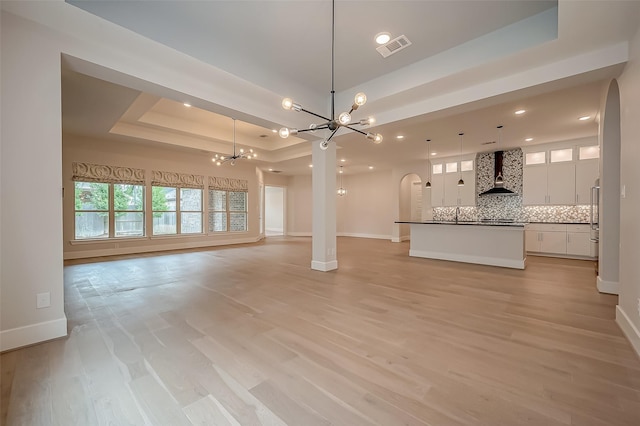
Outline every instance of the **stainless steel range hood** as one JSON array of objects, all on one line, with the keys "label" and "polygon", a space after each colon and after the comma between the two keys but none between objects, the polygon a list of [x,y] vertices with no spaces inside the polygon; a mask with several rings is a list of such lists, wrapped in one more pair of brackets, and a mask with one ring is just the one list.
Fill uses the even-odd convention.
[{"label": "stainless steel range hood", "polygon": [[503,151],[495,151],[494,168],[494,187],[478,195],[480,196],[499,195],[518,195],[518,194],[504,187],[504,183],[502,174],[503,158]]}]

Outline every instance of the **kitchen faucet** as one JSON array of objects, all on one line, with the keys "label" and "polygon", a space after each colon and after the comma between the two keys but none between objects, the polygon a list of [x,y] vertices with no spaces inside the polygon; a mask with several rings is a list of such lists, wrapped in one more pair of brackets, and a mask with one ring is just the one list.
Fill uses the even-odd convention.
[{"label": "kitchen faucet", "polygon": [[460,207],[456,207],[455,214],[455,223],[457,224],[459,219]]}]

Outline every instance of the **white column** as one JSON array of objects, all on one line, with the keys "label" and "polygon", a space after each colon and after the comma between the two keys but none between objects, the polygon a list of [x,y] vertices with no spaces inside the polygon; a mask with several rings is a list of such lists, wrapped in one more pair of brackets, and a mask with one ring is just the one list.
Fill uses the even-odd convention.
[{"label": "white column", "polygon": [[321,271],[330,271],[338,268],[336,242],[336,147],[334,142],[329,142],[327,150],[322,150],[318,141],[313,141],[312,160],[313,164],[312,177],[313,204],[312,209],[312,254],[311,269]]}]

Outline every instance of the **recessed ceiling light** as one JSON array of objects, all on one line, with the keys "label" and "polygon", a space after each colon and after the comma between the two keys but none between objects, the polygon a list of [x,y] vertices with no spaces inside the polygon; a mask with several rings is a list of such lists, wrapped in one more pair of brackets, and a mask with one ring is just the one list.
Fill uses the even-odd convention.
[{"label": "recessed ceiling light", "polygon": [[278,133],[278,130],[276,129],[272,129],[272,133]]},{"label": "recessed ceiling light", "polygon": [[578,119],[581,121],[585,121],[590,119],[592,117],[588,116],[583,116]]},{"label": "recessed ceiling light", "polygon": [[528,142],[529,142],[533,140],[533,138],[529,137],[530,138],[526,138],[525,141]]},{"label": "recessed ceiling light", "polygon": [[376,43],[381,45],[385,44],[389,42],[391,37],[389,33],[387,32],[383,32],[376,34],[375,39]]},{"label": "recessed ceiling light", "polygon": [[432,157],[433,156],[437,155],[437,152],[431,152]]},{"label": "recessed ceiling light", "polygon": [[375,168],[373,166],[369,166],[367,167],[371,170]]},{"label": "recessed ceiling light", "polygon": [[344,159],[339,160],[342,162],[346,162],[346,159],[342,158]]},{"label": "recessed ceiling light", "polygon": [[339,169],[339,173],[342,174],[343,172],[342,168],[340,171]]},{"label": "recessed ceiling light", "polygon": [[312,168],[313,166],[313,164],[309,164],[308,168],[309,167]]},{"label": "recessed ceiling light", "polygon": [[273,168],[269,168],[268,171],[273,171]]},{"label": "recessed ceiling light", "polygon": [[398,135],[395,137],[399,140],[404,139],[404,136],[402,135]]},{"label": "recessed ceiling light", "polygon": [[527,111],[523,109],[521,109],[516,111],[515,112],[516,115],[521,115],[525,113]]},{"label": "recessed ceiling light", "polygon": [[186,102],[185,102],[182,104],[186,107],[191,107],[192,105]]}]

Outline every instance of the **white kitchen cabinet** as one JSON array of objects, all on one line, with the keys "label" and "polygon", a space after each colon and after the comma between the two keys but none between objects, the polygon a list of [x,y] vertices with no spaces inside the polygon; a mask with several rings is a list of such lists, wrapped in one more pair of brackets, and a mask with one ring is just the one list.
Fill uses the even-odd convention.
[{"label": "white kitchen cabinet", "polygon": [[584,205],[590,204],[591,190],[595,183],[595,181],[599,176],[599,171],[598,158],[595,159],[581,160],[576,163],[575,175],[576,183],[576,197],[575,204]]},{"label": "white kitchen cabinet", "polygon": [[[444,176],[444,206],[475,206],[475,171],[464,171],[466,172],[446,173]],[[463,179],[465,184],[462,186],[458,186],[458,182],[461,177]]]},{"label": "white kitchen cabinet", "polygon": [[431,207],[440,207],[444,206],[444,178],[443,174],[434,174],[431,178],[432,187],[431,188]]},{"label": "white kitchen cabinet", "polygon": [[458,206],[458,188],[457,183],[459,179],[459,173],[446,173],[444,176],[444,206]]},{"label": "white kitchen cabinet", "polygon": [[570,205],[575,204],[575,164],[566,162],[525,167],[523,174],[523,205]]},{"label": "white kitchen cabinet", "polygon": [[567,224],[530,224],[525,227],[525,250],[530,253],[554,256],[555,255],[563,256],[597,257],[597,253],[593,252],[592,245],[590,239],[590,227],[586,224],[571,225]]},{"label": "white kitchen cabinet", "polygon": [[546,204],[547,196],[547,165],[537,165],[535,166],[525,167],[523,171],[523,205],[539,205]]},{"label": "white kitchen cabinet", "polygon": [[562,224],[529,224],[525,230],[525,247],[527,251],[537,253],[560,254],[566,254],[566,225]]},{"label": "white kitchen cabinet", "polygon": [[561,163],[557,164],[549,164],[547,176],[548,176],[547,188],[548,198],[548,204],[557,205],[568,205],[575,204],[575,165],[572,163]]},{"label": "white kitchen cabinet", "polygon": [[475,171],[471,170],[471,171],[462,171],[462,177],[465,183],[465,185],[461,187],[458,187],[459,195],[459,206],[476,206],[476,188]]},{"label": "white kitchen cabinet", "polygon": [[566,244],[567,248],[565,252],[569,255],[593,257],[595,253],[592,253],[592,244],[590,240],[590,229],[589,225],[567,225]]}]

